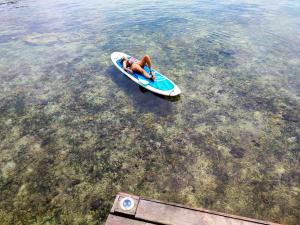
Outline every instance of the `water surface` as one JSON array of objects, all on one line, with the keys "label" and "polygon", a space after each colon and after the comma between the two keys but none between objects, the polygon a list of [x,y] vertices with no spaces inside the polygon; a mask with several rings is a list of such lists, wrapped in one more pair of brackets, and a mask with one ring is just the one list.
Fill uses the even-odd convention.
[{"label": "water surface", "polygon": [[[117,192],[121,191],[163,200],[292,225],[297,225],[300,220],[299,113],[300,77],[300,1],[243,0],[217,1],[200,0],[140,1],[53,0],[36,1],[30,0],[0,0],[0,203],[0,221],[4,224],[103,224]],[[163,73],[178,84],[183,94],[177,98],[164,98],[141,89],[114,68],[109,55],[114,51],[122,51],[139,58],[148,53],[152,58],[156,69]]]}]

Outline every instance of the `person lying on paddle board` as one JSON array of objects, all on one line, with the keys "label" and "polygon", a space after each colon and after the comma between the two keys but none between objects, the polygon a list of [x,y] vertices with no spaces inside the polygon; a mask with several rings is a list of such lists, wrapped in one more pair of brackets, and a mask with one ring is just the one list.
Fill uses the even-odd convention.
[{"label": "person lying on paddle board", "polygon": [[[122,58],[122,62],[124,70],[130,73],[136,72],[137,73],[144,75],[146,78],[151,79],[154,81],[155,81],[155,76],[152,71],[152,65],[150,57],[148,55],[144,55],[141,60],[137,60],[136,58],[132,57],[131,56],[128,60],[124,55]],[[144,66],[146,65],[146,63],[150,70],[150,75],[144,70]]]}]

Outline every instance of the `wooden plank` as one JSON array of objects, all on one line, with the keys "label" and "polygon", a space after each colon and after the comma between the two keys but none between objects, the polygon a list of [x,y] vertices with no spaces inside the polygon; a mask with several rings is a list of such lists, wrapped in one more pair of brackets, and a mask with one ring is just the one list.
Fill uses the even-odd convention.
[{"label": "wooden plank", "polygon": [[150,223],[136,220],[123,217],[115,215],[110,214],[108,217],[106,222],[105,225],[155,225],[154,223]]},{"label": "wooden plank", "polygon": [[140,197],[141,200],[149,201],[160,204],[173,206],[181,208],[184,208],[189,210],[198,211],[205,213],[227,217],[239,220],[248,221],[253,222],[257,224],[268,225],[283,225],[281,224],[275,223],[259,220],[251,218],[245,217],[229,214],[224,213],[210,210],[202,208],[194,208],[187,206],[179,204],[166,202],[160,201],[158,200],[148,199]]},{"label": "wooden plank", "polygon": [[[108,221],[112,221],[111,225],[130,225],[150,224],[171,225],[281,225],[274,223],[268,222],[249,218],[222,213],[205,209],[197,208],[193,208],[182,205],[171,203],[163,202],[156,200],[147,199],[137,196],[124,193],[119,193],[116,197],[114,204],[111,210],[111,214]],[[125,222],[120,219],[124,217],[125,218]],[[118,217],[118,218],[112,217],[112,214]],[[132,222],[137,220],[137,224]],[[127,224],[126,221],[130,221]]]},{"label": "wooden plank", "polygon": [[136,218],[163,224],[182,225],[233,225],[260,225],[263,223],[257,223],[249,221],[246,221],[228,217],[217,215],[207,213],[195,210],[192,210],[175,206],[163,204],[155,202],[143,200],[140,200],[139,205],[136,212],[135,217]]}]

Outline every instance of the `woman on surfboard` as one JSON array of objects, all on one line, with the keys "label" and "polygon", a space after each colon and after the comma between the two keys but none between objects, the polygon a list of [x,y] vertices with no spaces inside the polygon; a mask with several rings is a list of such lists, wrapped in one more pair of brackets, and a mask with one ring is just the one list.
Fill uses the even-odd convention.
[{"label": "woman on surfboard", "polygon": [[[132,57],[131,56],[128,60],[124,55],[122,58],[122,62],[124,70],[130,73],[136,72],[137,73],[144,75],[146,78],[151,79],[154,81],[155,81],[155,76],[152,71],[152,65],[150,57],[148,55],[144,55],[141,60],[137,60],[136,58]],[[150,70],[150,75],[144,70],[144,66],[146,65],[146,63]]]}]

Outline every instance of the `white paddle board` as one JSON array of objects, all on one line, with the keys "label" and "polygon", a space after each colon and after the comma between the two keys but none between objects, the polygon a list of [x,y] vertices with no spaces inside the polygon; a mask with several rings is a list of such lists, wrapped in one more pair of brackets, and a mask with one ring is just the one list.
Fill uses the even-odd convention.
[{"label": "white paddle board", "polygon": [[[132,80],[146,89],[155,93],[166,96],[175,96],[180,95],[181,91],[178,86],[166,77],[155,70],[152,69],[152,71],[155,75],[156,78],[154,82],[150,79],[148,79],[142,75],[134,72],[133,74],[130,73],[124,70],[122,63],[122,57],[125,56],[128,60],[131,56],[121,52],[113,52],[111,55],[111,59],[114,64],[118,69]],[[147,73],[149,74],[150,70],[146,65],[144,68]]]}]

